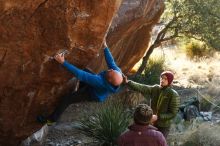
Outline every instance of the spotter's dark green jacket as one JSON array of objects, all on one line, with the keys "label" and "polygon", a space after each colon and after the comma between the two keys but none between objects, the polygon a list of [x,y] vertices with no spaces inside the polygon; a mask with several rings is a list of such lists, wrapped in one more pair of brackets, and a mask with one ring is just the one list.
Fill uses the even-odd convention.
[{"label": "spotter's dark green jacket", "polygon": [[157,115],[158,117],[158,119],[156,123],[155,124],[156,127],[170,127],[172,119],[175,117],[178,111],[180,104],[180,98],[177,92],[169,86],[163,88],[159,85],[150,86],[148,85],[138,83],[129,80],[128,82],[128,86],[132,89],[136,91],[141,92],[147,99],[151,99],[151,107],[153,111],[153,113]]}]

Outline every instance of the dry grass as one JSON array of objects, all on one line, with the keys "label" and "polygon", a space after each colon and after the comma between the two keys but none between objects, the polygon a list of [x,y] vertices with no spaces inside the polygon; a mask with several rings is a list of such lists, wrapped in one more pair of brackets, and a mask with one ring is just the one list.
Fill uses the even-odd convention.
[{"label": "dry grass", "polygon": [[[189,87],[193,88],[198,87],[208,87],[211,85],[216,86],[216,87],[220,85],[220,69],[219,65],[220,61],[220,54],[219,52],[215,52],[212,57],[206,58],[207,57],[202,58],[201,57],[199,61],[194,61],[189,59],[186,55],[184,50],[175,46],[171,47],[172,48],[155,49],[151,57],[154,58],[165,58],[165,66],[170,70],[174,71],[175,75],[175,80],[177,80],[179,85],[183,87]],[[141,61],[138,61],[140,62],[136,64],[134,68],[135,69],[140,65]]]},{"label": "dry grass", "polygon": [[[196,120],[189,122],[182,122],[182,125],[181,123],[183,129],[182,132],[180,132],[173,130],[169,136],[168,139],[169,146],[220,146],[220,134],[219,136],[220,125],[212,125],[209,123],[202,122],[201,120],[196,119]],[[173,128],[174,130],[174,127]]]},{"label": "dry grass", "polygon": [[206,88],[206,93],[216,96],[220,94],[220,69],[219,65],[220,61],[220,52],[214,52],[213,57],[205,58],[201,58],[200,61],[195,61],[188,59],[185,53],[185,51],[175,46],[171,48],[160,49],[156,49],[152,55],[155,57],[157,56],[161,57],[162,55],[159,54],[163,54],[165,57],[165,64],[170,70],[174,71],[175,75],[175,83],[179,86],[181,86],[187,88]]},{"label": "dry grass", "polygon": [[[160,49],[162,48],[155,49],[151,57],[154,58],[165,58],[165,65],[167,69],[172,70],[175,74],[174,85],[185,88],[191,88],[196,89],[198,88],[203,95],[207,97],[211,97],[212,101],[219,105],[220,101],[220,66],[219,68],[220,62],[220,52],[214,52],[212,57],[208,57],[200,58],[200,60],[195,61],[188,58],[185,53],[185,50],[175,46],[171,46],[170,48],[166,48]],[[139,65],[137,63],[136,67]]]}]

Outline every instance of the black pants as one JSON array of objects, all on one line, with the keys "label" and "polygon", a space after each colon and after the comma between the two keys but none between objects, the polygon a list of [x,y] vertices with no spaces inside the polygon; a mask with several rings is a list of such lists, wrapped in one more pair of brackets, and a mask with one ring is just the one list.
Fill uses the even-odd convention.
[{"label": "black pants", "polygon": [[62,97],[61,98],[61,99],[58,105],[54,111],[48,118],[49,119],[53,121],[57,121],[61,115],[70,104],[75,103],[81,102],[84,101],[96,101],[96,100],[92,98],[89,92],[89,85],[82,82],[80,82],[80,84],[79,89],[75,92],[68,94],[70,95],[66,95]]},{"label": "black pants", "polygon": [[170,131],[170,127],[160,127],[156,126],[161,133],[162,133],[165,138],[167,138],[168,135]]}]

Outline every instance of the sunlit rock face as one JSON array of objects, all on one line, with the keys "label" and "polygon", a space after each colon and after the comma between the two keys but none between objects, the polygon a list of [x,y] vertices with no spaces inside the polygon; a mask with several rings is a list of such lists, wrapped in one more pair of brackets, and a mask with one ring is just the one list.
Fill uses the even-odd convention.
[{"label": "sunlit rock face", "polygon": [[[124,0],[121,5],[117,14],[114,18],[108,33],[107,36],[107,42],[110,48],[117,63],[122,69],[124,73],[128,73],[137,62],[142,58],[148,47],[151,37],[151,31],[153,27],[158,21],[164,9],[164,0]],[[105,65],[104,59],[102,55],[101,55],[88,66],[97,70],[103,69]],[[96,65],[99,61],[98,66]]]},{"label": "sunlit rock face", "polygon": [[41,125],[37,124],[36,120],[36,116],[41,113],[48,113],[52,111],[58,101],[58,98],[63,91],[65,84],[72,76],[56,62],[49,57],[66,48],[69,52],[66,59],[83,69],[92,59],[96,57],[101,47],[103,39],[109,27],[113,17],[121,4],[121,0],[33,0],[29,1],[25,0],[1,0],[0,3],[0,88],[0,146],[18,145],[20,141],[39,129]]},{"label": "sunlit rock face", "polygon": [[30,1],[22,0],[1,0],[0,3],[0,88],[0,145],[18,145],[20,141],[26,138],[41,127],[35,120],[37,115],[52,112],[57,103],[62,93],[69,89],[69,81],[72,75],[50,57],[59,52],[65,49],[70,53],[66,55],[66,59],[70,62],[81,68],[89,67],[95,71],[98,71],[104,68],[103,52],[101,48],[104,37],[107,35],[107,42],[117,62],[125,73],[129,71],[132,67],[143,55],[147,48],[150,38],[150,33],[153,27],[157,22],[164,8],[163,0],[123,0],[84,0],[34,0]]}]

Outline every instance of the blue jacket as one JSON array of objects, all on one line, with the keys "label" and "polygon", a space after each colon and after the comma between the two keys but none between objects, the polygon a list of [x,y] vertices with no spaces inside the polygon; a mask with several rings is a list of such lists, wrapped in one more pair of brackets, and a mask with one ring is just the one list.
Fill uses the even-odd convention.
[{"label": "blue jacket", "polygon": [[[66,61],[63,64],[63,66],[69,70],[70,72],[74,74],[76,78],[77,78],[81,81],[86,83],[91,86],[90,87],[91,98],[93,98],[101,102],[105,100],[109,94],[114,93],[115,93],[119,90],[119,86],[116,87],[108,83],[108,82],[105,77],[106,71],[103,71],[98,74],[93,74],[82,70],[71,64]],[[108,68],[111,69],[118,71],[118,72],[122,73],[120,69],[116,64],[108,48],[105,48],[104,51],[105,58]]]}]

